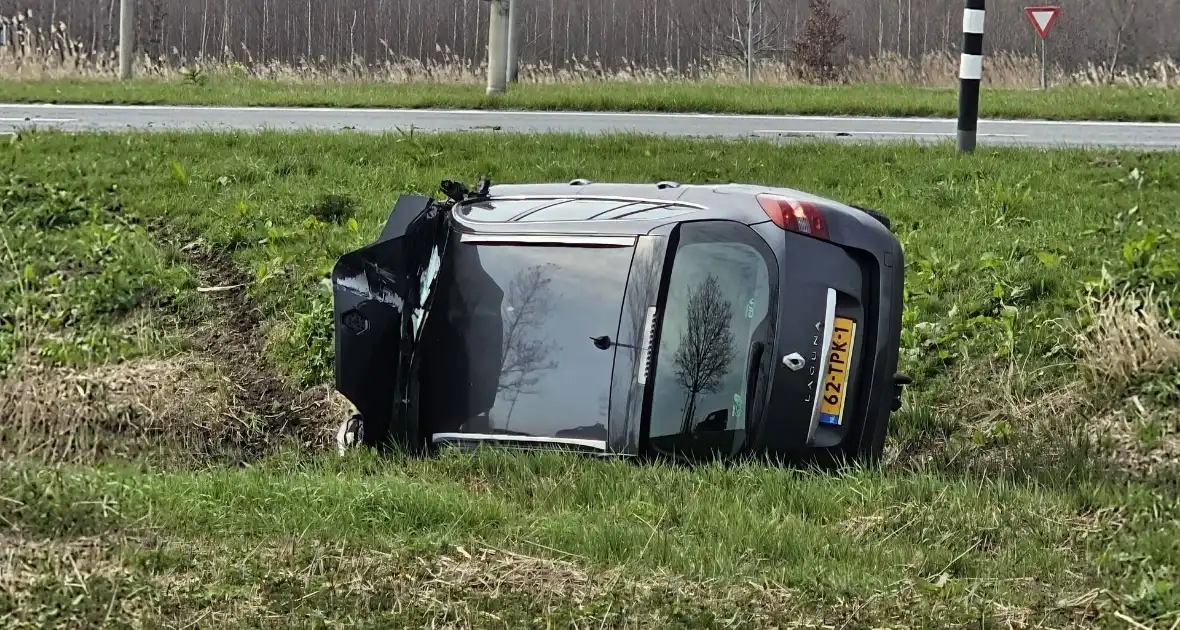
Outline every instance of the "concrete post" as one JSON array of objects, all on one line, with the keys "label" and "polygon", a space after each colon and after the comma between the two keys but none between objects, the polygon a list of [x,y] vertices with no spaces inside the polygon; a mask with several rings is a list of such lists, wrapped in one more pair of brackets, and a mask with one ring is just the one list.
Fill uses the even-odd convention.
[{"label": "concrete post", "polygon": [[509,0],[508,30],[507,49],[507,82],[516,82],[518,77],[519,63],[519,18],[520,14],[517,10],[517,0]]},{"label": "concrete post", "polygon": [[487,94],[503,93],[506,89],[508,22],[509,7],[507,0],[491,0],[490,5],[488,57],[488,73]]},{"label": "concrete post", "polygon": [[135,34],[134,30],[135,20],[135,0],[121,0],[120,7],[120,25],[119,56],[120,80],[127,80],[131,78],[135,49]]}]

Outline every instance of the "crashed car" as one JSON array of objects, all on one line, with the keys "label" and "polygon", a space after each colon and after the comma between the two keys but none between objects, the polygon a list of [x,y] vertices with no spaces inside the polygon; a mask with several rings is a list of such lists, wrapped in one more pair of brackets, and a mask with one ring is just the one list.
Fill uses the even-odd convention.
[{"label": "crashed car", "polygon": [[444,445],[476,446],[491,443],[521,448],[565,448],[611,456],[729,459],[750,455],[797,459],[820,454],[870,462],[878,459],[907,378],[897,373],[904,279],[903,251],[884,214],[786,188],[738,184],[709,185],[606,183],[579,181],[537,184],[441,183],[445,199],[416,194],[400,195],[377,241],[341,257],[333,272],[336,387],[357,410],[341,424],[337,437],[342,450],[361,444],[430,453]]}]

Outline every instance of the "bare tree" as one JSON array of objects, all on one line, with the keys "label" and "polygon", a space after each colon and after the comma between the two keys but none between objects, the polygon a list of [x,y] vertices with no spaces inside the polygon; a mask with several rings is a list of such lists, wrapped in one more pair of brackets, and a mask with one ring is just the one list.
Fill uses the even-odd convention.
[{"label": "bare tree", "polygon": [[720,385],[736,355],[734,347],[734,336],[731,329],[732,304],[723,297],[718,278],[710,273],[703,282],[691,291],[688,301],[686,329],[681,335],[678,347],[672,360],[676,368],[676,383],[687,392],[682,423],[682,433],[690,432],[695,417],[697,397],[702,393],[714,393]]},{"label": "bare tree", "polygon": [[164,54],[165,31],[164,26],[168,14],[164,4],[164,0],[140,0],[136,17],[138,34],[136,40],[141,51],[147,51],[154,56],[158,56]]},{"label": "bare tree", "polygon": [[705,0],[703,8],[699,9],[706,16],[713,16],[709,49],[709,53],[741,61],[743,65],[747,82],[753,82],[755,67],[758,59],[766,54],[783,50],[776,42],[783,23],[776,11],[769,9],[767,0],[728,0],[724,6],[716,6],[716,0]]},{"label": "bare tree", "polygon": [[552,279],[545,275],[542,266],[538,265],[518,272],[510,283],[506,300],[506,311],[499,380],[497,391],[506,393],[512,400],[504,422],[506,430],[516,403],[521,395],[535,393],[534,388],[541,379],[541,372],[557,368],[557,363],[547,359],[554,347],[550,343],[535,337],[553,308],[548,286]]},{"label": "bare tree", "polygon": [[653,250],[643,249],[638,253],[633,272],[628,281],[626,292],[628,304],[627,314],[622,322],[627,335],[636,342],[627,347],[632,354],[632,359],[638,359],[641,345],[646,341],[642,338],[644,324],[649,306],[645,298],[652,296],[659,281],[659,267],[654,260],[655,254]]},{"label": "bare tree", "polygon": [[1112,84],[1116,75],[1116,70],[1120,56],[1125,46],[1123,38],[1128,26],[1133,18],[1137,0],[1105,0],[1112,19],[1116,26],[1116,30],[1110,56],[1107,81]]}]

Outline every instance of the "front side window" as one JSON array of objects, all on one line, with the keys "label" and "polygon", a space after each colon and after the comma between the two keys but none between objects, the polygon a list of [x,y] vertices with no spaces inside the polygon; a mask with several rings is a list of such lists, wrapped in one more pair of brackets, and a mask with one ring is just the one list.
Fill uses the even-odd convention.
[{"label": "front side window", "polygon": [[651,446],[662,453],[693,456],[717,452],[728,454],[735,449],[746,431],[751,351],[757,341],[767,341],[773,295],[771,269],[765,251],[756,244],[757,235],[743,225],[720,223],[685,224],[674,258],[662,320],[654,378],[649,437]]}]

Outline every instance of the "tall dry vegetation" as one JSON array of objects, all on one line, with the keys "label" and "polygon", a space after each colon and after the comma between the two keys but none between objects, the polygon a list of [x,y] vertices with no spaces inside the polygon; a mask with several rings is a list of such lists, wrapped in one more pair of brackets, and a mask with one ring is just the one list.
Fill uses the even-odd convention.
[{"label": "tall dry vegetation", "polygon": [[[838,36],[828,52],[832,70],[821,74],[841,81],[951,85],[956,81],[963,0],[652,0],[520,0],[521,81],[538,82],[600,80],[745,80],[748,54],[755,54],[755,79],[782,83],[815,77],[804,53],[824,47],[808,40],[808,24],[818,3],[839,19]],[[207,71],[234,71],[267,78],[481,82],[487,35],[487,4],[482,0],[141,0],[137,23],[142,73],[166,76],[198,63]],[[1176,85],[1180,42],[1173,34],[1180,21],[1180,3],[1173,0],[1076,0],[1068,4],[1050,40],[1054,82]],[[0,0],[2,22],[0,76],[38,77],[112,73],[117,40],[118,0]],[[989,9],[986,43],[989,60],[985,80],[994,85],[1029,87],[1039,84],[1038,42],[1018,3],[1004,3]]]}]

